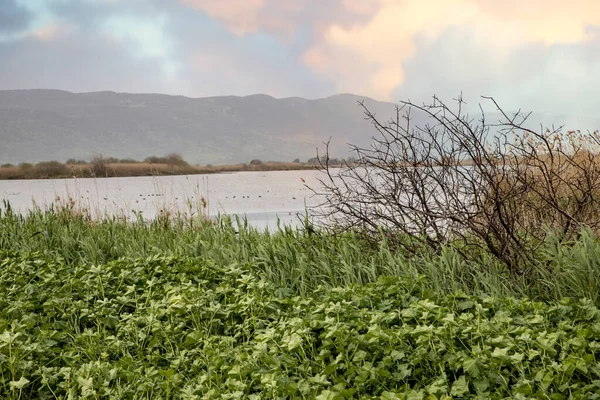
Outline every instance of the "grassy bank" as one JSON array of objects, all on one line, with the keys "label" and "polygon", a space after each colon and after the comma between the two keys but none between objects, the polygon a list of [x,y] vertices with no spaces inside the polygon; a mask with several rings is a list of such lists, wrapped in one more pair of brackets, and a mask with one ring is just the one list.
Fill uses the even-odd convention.
[{"label": "grassy bank", "polygon": [[579,240],[562,244],[550,240],[536,253],[537,264],[525,275],[513,276],[491,257],[478,264],[465,262],[451,246],[434,255],[425,250],[409,257],[390,248],[383,237],[377,247],[368,246],[351,234],[331,236],[319,231],[285,229],[273,233],[256,231],[239,222],[168,218],[130,223],[115,219],[94,220],[69,208],[20,216],[12,213],[5,203],[0,221],[0,398],[321,398],[388,398],[593,398],[600,389],[600,310],[600,244],[585,230]]},{"label": "grassy bank", "polygon": [[6,165],[0,167],[0,179],[4,180],[27,179],[56,179],[106,177],[164,176],[173,175],[181,175],[204,174],[247,171],[274,171],[315,169],[314,165],[303,163],[269,162],[257,164],[247,164],[243,163],[237,164],[210,166],[204,166],[183,164],[179,165],[163,163],[136,162],[132,163],[124,162],[103,164],[100,168],[92,163],[65,164],[56,162],[44,162],[36,164]]},{"label": "grassy bank", "polygon": [[329,235],[318,230],[285,228],[276,232],[262,232],[249,226],[242,220],[231,221],[225,218],[218,222],[174,216],[163,217],[150,221],[126,222],[118,218],[92,219],[72,204],[46,212],[34,211],[26,216],[15,214],[4,204],[0,221],[0,249],[14,252],[43,254],[50,260],[62,260],[69,265],[105,264],[122,258],[136,259],[163,255],[208,260],[222,266],[251,264],[268,280],[296,294],[303,295],[322,287],[335,287],[372,282],[383,276],[423,278],[429,289],[438,293],[447,294],[460,290],[472,295],[483,295],[527,297],[543,301],[557,301],[565,297],[588,298],[600,306],[600,244],[592,233],[584,230],[578,240],[567,242],[550,239],[540,247],[535,255],[537,262],[521,275],[514,275],[499,261],[483,254],[480,262],[466,261],[453,246],[447,246],[437,253],[432,253],[426,248],[416,254],[408,255],[388,244],[387,238],[383,235],[376,248],[353,234]]}]

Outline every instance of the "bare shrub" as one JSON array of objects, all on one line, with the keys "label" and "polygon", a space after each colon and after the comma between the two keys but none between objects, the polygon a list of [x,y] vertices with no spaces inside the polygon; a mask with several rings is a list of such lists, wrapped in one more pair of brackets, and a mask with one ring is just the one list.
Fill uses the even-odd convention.
[{"label": "bare shrub", "polygon": [[[459,98],[455,109],[434,97],[432,104],[418,105],[408,101],[397,106],[395,118],[387,122],[381,122],[361,103],[367,118],[377,132],[370,148],[350,146],[356,158],[339,169],[331,167],[328,152],[322,157],[318,157],[320,170],[326,174],[321,180],[322,190],[312,189],[325,200],[317,210],[317,216],[326,217],[333,229],[357,230],[373,240],[380,238],[382,233],[396,246],[410,252],[425,246],[437,251],[452,240],[462,243],[457,249],[470,258],[482,254],[478,249],[492,254],[503,262],[516,274],[523,274],[532,263],[535,249],[551,231],[565,241],[576,237],[584,224],[600,234],[600,136],[597,132],[563,132],[561,128],[543,129],[539,132],[526,126],[528,115],[519,112],[508,116],[493,98],[485,98],[500,114],[499,122],[488,122],[481,106],[481,118],[475,119],[463,112],[464,102]],[[428,122],[413,127],[414,117]]]},{"label": "bare shrub", "polygon": [[108,170],[109,160],[101,155],[97,155],[92,158],[91,163],[91,168],[93,176],[98,177],[108,177]]}]

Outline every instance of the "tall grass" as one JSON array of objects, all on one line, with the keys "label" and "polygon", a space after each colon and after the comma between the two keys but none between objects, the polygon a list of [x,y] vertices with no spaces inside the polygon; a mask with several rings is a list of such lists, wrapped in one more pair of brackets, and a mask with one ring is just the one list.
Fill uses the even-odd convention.
[{"label": "tall grass", "polygon": [[226,216],[216,220],[177,215],[159,217],[150,221],[126,221],[117,217],[91,218],[86,214],[67,207],[31,211],[25,215],[12,213],[9,203],[0,208],[0,250],[15,252],[37,252],[52,260],[59,259],[70,265],[97,265],[120,259],[144,259],[160,255],[184,257],[223,266],[238,265],[250,266],[266,279],[290,293],[303,295],[314,290],[372,282],[383,276],[404,277],[421,280],[432,293],[446,294],[458,291],[479,295],[528,297],[541,300],[558,300],[565,297],[587,298],[600,305],[600,244],[591,232],[583,230],[578,239],[567,242],[551,238],[536,252],[534,265],[527,273],[516,276],[494,257],[483,255],[480,262],[467,261],[452,244],[435,253],[425,249],[410,256],[393,248],[383,235],[376,247],[364,242],[352,232],[333,236],[307,226],[296,229],[284,226],[273,232],[256,230],[241,219],[232,220]]}]

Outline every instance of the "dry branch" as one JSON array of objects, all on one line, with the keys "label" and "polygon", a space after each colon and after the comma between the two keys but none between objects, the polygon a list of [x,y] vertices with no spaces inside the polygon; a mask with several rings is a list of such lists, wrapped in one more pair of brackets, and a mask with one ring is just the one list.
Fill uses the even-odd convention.
[{"label": "dry branch", "polygon": [[[344,164],[341,169],[331,167],[328,162],[328,148],[318,168],[323,172],[320,190],[312,190],[323,198],[322,204],[312,211],[329,222],[329,227],[338,230],[356,230],[375,240],[383,234],[397,246],[410,251],[423,244],[436,251],[451,241],[459,240],[466,246],[484,249],[502,261],[517,274],[523,273],[532,262],[533,252],[551,230],[565,240],[578,236],[583,225],[600,232],[600,136],[597,132],[563,132],[562,128],[542,129],[538,132],[525,126],[529,114],[517,113],[509,116],[493,98],[483,98],[500,112],[501,120],[490,124],[481,105],[481,115],[477,120],[464,113],[464,101],[458,97],[454,110],[435,96],[431,104],[418,105],[408,101],[399,103],[393,120],[382,122],[361,102],[366,118],[377,132],[369,148],[350,145],[358,161]],[[416,114],[426,117],[427,123],[420,126],[412,126]],[[467,250],[469,255],[479,253]]]}]

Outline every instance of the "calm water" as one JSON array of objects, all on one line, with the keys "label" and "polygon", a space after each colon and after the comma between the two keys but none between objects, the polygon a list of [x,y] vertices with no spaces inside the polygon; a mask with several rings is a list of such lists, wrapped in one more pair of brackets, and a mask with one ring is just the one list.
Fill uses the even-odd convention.
[{"label": "calm water", "polygon": [[268,172],[244,172],[221,174],[162,177],[102,178],[94,179],[30,180],[0,181],[0,198],[8,200],[15,211],[25,212],[36,204],[43,208],[55,203],[63,203],[71,199],[79,206],[90,210],[95,217],[105,214],[118,214],[133,218],[139,213],[145,218],[152,218],[163,212],[198,213],[202,197],[208,202],[207,207],[202,212],[211,216],[223,214],[246,216],[250,223],[261,228],[275,228],[278,217],[282,224],[296,225],[298,221],[298,214],[304,215],[306,206],[316,205],[318,201],[306,187],[302,180],[312,187],[318,187],[319,171],[272,171]]}]

